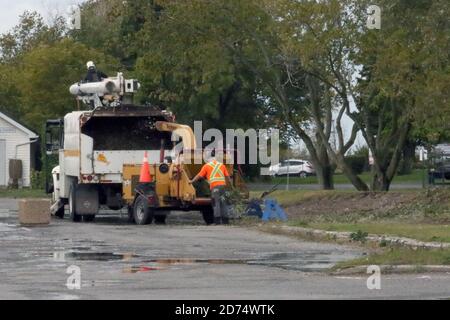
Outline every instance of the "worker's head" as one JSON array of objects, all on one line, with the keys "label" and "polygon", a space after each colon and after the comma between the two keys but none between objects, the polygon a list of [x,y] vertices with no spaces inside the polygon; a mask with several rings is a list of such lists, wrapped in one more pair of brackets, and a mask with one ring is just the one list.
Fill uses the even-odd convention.
[{"label": "worker's head", "polygon": [[87,69],[90,70],[95,70],[96,68],[95,63],[93,61],[89,61],[88,63],[87,61]]}]

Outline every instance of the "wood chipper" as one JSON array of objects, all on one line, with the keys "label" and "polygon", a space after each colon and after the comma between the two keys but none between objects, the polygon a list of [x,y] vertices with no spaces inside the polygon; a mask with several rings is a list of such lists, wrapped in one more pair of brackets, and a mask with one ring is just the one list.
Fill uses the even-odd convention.
[{"label": "wood chipper", "polygon": [[[203,164],[203,150],[197,148],[193,131],[190,127],[170,122],[159,121],[155,124],[158,131],[174,134],[182,139],[184,149],[174,157],[167,156],[164,149],[160,149],[160,161],[154,165],[150,164],[151,183],[140,184],[139,180],[142,164],[124,164],[123,173],[123,198],[128,206],[130,219],[138,224],[149,224],[153,219],[158,223],[164,223],[168,212],[172,210],[201,211],[206,224],[212,224],[214,220],[210,191],[208,184],[204,180],[192,185],[188,182],[201,171]],[[222,155],[228,170],[232,174],[231,179],[233,183],[232,187],[237,188],[244,198],[248,198],[248,192],[239,170],[232,163],[233,152],[223,152]]]}]

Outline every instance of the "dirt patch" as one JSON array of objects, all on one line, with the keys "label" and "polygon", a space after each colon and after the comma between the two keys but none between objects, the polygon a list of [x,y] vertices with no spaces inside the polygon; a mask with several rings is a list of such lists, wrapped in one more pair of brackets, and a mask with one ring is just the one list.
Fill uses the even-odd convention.
[{"label": "dirt patch", "polygon": [[286,208],[288,214],[290,219],[310,221],[315,221],[319,220],[324,221],[336,219],[346,221],[375,220],[386,218],[414,218],[421,221],[434,222],[438,223],[450,221],[450,190],[434,190],[436,191],[373,193],[346,193],[318,194],[317,197],[310,197]]}]

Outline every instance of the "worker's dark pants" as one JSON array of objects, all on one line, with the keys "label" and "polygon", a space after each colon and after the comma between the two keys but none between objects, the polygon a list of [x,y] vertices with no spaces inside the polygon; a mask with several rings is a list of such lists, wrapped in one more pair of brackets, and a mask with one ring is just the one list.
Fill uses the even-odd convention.
[{"label": "worker's dark pants", "polygon": [[212,190],[212,202],[214,210],[214,216],[216,220],[221,218],[224,219],[228,219],[228,209],[226,197],[226,187],[224,186],[220,186],[213,189]]}]

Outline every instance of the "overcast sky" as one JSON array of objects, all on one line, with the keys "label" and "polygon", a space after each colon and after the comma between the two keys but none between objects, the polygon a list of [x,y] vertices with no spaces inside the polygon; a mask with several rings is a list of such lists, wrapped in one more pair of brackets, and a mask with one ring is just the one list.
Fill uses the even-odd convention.
[{"label": "overcast sky", "polygon": [[26,10],[32,11],[34,10],[39,12],[47,19],[51,19],[52,16],[56,16],[57,14],[65,14],[69,6],[83,2],[85,0],[13,0],[15,1],[7,0],[0,0],[0,4],[1,8],[0,13],[0,33],[3,33],[9,30],[17,24],[19,20],[19,16]]}]

